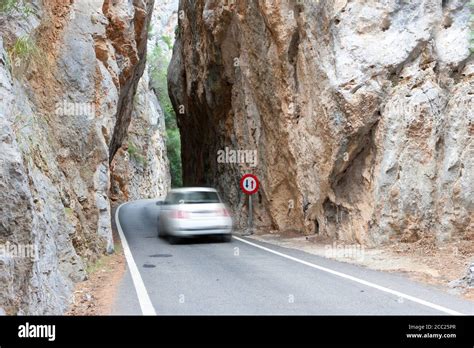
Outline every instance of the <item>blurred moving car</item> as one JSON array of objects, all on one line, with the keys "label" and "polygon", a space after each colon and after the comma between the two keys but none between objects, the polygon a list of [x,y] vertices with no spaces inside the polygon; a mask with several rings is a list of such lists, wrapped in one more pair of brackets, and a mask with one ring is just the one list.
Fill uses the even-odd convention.
[{"label": "blurred moving car", "polygon": [[192,187],[186,188],[172,189],[167,195],[165,200],[156,202],[161,208],[159,213],[158,230],[158,237],[168,237],[171,243],[177,243],[181,237],[189,237],[201,235],[215,235],[220,236],[227,242],[231,240],[233,223],[229,211],[224,204],[215,189],[202,187]]}]

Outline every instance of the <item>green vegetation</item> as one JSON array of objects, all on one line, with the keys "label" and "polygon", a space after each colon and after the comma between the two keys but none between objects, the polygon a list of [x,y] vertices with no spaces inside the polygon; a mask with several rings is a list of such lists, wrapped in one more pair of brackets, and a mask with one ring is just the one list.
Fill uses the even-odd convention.
[{"label": "green vegetation", "polygon": [[16,57],[23,59],[28,58],[37,53],[38,49],[34,41],[28,35],[24,35],[26,36],[19,37],[12,46],[9,51],[11,56]]},{"label": "green vegetation", "polygon": [[142,166],[144,166],[146,163],[146,158],[141,154],[139,152],[138,148],[131,142],[129,142],[128,145],[128,152],[130,156],[130,158],[134,160],[134,161]]},{"label": "green vegetation", "polygon": [[[470,47],[471,53],[474,53],[474,19],[472,19],[471,29],[470,38]],[[473,10],[474,12],[474,9]]]},{"label": "green vegetation", "polygon": [[161,40],[165,42],[167,45],[169,50],[172,50],[173,46],[172,39],[171,37],[167,35],[163,35],[161,38]]},{"label": "green vegetation", "polygon": [[26,1],[20,0],[0,0],[0,14],[5,14],[9,15],[12,14],[17,14],[21,15],[25,19],[34,12],[34,11],[30,4],[26,3]]},{"label": "green vegetation", "polygon": [[36,44],[30,36],[26,35],[25,36],[19,37],[8,50],[8,64],[12,72],[16,72],[18,67],[18,69],[25,66],[32,59],[39,56],[39,50]]},{"label": "green vegetation", "polygon": [[[112,255],[123,255],[123,249],[119,238],[114,244],[114,250],[113,254],[109,255],[103,255],[94,261],[90,261],[87,263],[86,270],[87,275],[89,276],[98,272],[109,272],[113,270],[113,262],[115,259]],[[114,236],[114,240],[116,239]]]},{"label": "green vegetation", "polygon": [[170,166],[170,170],[172,177],[172,184],[174,187],[178,187],[182,186],[182,176],[181,149],[181,145],[179,129],[174,128],[167,130],[167,149]]},{"label": "green vegetation", "polygon": [[[168,94],[167,77],[167,71],[169,63],[169,58],[161,47],[158,44],[150,53],[148,58],[151,69],[150,68],[151,85],[156,94],[164,114],[167,137],[166,141],[168,158],[170,163],[170,170],[173,188],[182,186],[181,144],[180,135],[174,110]],[[164,34],[160,40],[165,43],[171,51],[172,48],[172,38]]]},{"label": "green vegetation", "polygon": [[138,150],[135,145],[131,142],[129,142],[128,145],[128,152],[131,157],[135,156],[138,152]]},{"label": "green vegetation", "polygon": [[31,138],[31,137],[27,134],[31,132],[25,131],[32,126],[36,120],[34,114],[29,115],[21,113],[16,113],[16,111],[12,111],[15,113],[12,124],[12,129],[19,147],[22,152],[24,153],[28,151],[28,148],[33,148],[33,144]]},{"label": "green vegetation", "polygon": [[16,134],[20,133],[23,129],[32,125],[32,119],[31,119],[26,115],[21,113],[17,113],[14,118],[13,121],[12,127]]},{"label": "green vegetation", "polygon": [[[33,39],[27,34],[16,39],[16,41],[8,48],[7,65],[9,69],[12,73],[18,73],[18,68],[24,67],[24,64],[28,63],[30,59],[35,56],[39,56],[39,50]],[[25,19],[35,12],[33,8],[26,0],[0,0],[0,15],[17,15],[22,17]]]},{"label": "green vegetation", "polygon": [[471,12],[470,21],[470,30],[471,28],[470,37],[470,52],[473,53],[474,53],[474,0],[471,0],[470,3]]},{"label": "green vegetation", "polygon": [[86,270],[87,275],[90,275],[102,269],[104,269],[107,258],[106,256],[103,256],[99,258],[99,259],[92,263],[87,265]]}]

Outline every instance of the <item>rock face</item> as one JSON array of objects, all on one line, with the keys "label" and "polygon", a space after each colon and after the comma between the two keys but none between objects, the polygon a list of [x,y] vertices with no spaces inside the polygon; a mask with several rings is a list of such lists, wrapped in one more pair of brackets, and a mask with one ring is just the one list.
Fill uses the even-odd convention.
[{"label": "rock face", "polygon": [[[245,197],[239,192],[238,180],[245,172],[254,172],[261,179],[261,188],[254,200],[256,226],[265,229],[294,230],[307,234],[318,234],[341,240],[378,245],[392,240],[415,241],[427,233],[440,241],[459,238],[474,239],[474,123],[474,64],[469,49],[469,0],[435,0],[408,2],[391,0],[348,1],[344,0],[312,1],[180,1],[179,32],[169,72],[169,89],[179,120],[182,142],[184,180],[186,185],[203,184],[217,186],[232,205],[239,224],[244,227],[246,219]],[[227,147],[234,150],[257,150],[258,164],[254,169],[247,164],[217,163],[218,151]]]},{"label": "rock face", "polygon": [[[171,188],[171,180],[169,172],[169,164],[166,152],[166,132],[163,112],[154,91],[150,87],[149,71],[153,68],[147,62],[144,73],[137,87],[137,95],[133,101],[133,111],[126,138],[122,139],[122,144],[112,162],[112,172],[111,197],[113,201],[123,201],[147,198],[154,198],[162,196]],[[176,0],[163,0],[155,2],[150,23],[148,29],[148,54],[153,48],[163,33],[169,33],[171,24],[176,22],[175,14],[177,7]]]},{"label": "rock face", "polygon": [[120,202],[148,198],[156,198],[164,195],[169,189],[171,185],[171,180],[169,172],[169,165],[166,152],[164,116],[154,92],[149,89],[149,78],[146,70],[139,83],[136,98],[135,96],[133,113],[127,136],[114,158],[112,164],[112,178],[111,196],[112,200]]},{"label": "rock face", "polygon": [[[0,273],[0,308],[7,314],[62,314],[69,304],[74,282],[85,278],[85,263],[94,261],[101,253],[113,251],[110,201],[111,163],[124,142],[131,138],[138,145],[151,147],[162,142],[159,133],[147,127],[159,124],[159,108],[147,92],[146,79],[140,80],[145,68],[147,30],[153,7],[153,0],[142,1],[83,0],[79,1],[34,1],[28,10],[18,1],[19,7],[0,13]],[[166,186],[166,177],[161,176],[166,167],[166,153],[160,151],[160,156],[147,155],[147,169],[132,171],[128,169],[124,177],[132,187],[130,197],[138,197],[144,189],[158,195]],[[145,189],[139,185],[141,175],[149,182]],[[18,254],[20,247],[28,252],[23,255]],[[130,126],[131,117],[138,119],[134,125]]]}]

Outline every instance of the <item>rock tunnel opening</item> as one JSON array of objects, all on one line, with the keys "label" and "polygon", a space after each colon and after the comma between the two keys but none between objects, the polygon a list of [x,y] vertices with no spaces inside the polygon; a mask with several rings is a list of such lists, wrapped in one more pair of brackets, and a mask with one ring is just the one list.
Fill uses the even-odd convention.
[{"label": "rock tunnel opening", "polygon": [[[379,167],[391,151],[391,144],[384,142],[390,127],[400,127],[386,112],[376,111],[390,100],[389,93],[412,96],[412,88],[406,89],[400,74],[407,61],[415,66],[421,55],[417,48],[399,63],[385,65],[379,62],[362,62],[361,77],[368,71],[383,70],[383,83],[370,84],[357,78],[349,68],[338,73],[347,75],[348,84],[335,79],[334,73],[339,63],[333,54],[336,44],[333,35],[340,35],[314,16],[311,30],[304,26],[292,8],[294,19],[286,26],[281,26],[264,7],[254,8],[256,2],[249,2],[247,6],[228,7],[221,5],[207,9],[206,2],[182,2],[180,7],[183,17],[178,21],[179,31],[168,73],[168,90],[175,112],[181,111],[177,121],[182,140],[183,185],[212,185],[222,192],[235,209],[243,212],[241,219],[245,219],[246,207],[238,186],[239,178],[248,171],[262,178],[262,190],[255,199],[263,226],[279,229],[294,228],[302,233],[329,234],[335,239],[343,237],[363,242],[366,234],[384,234],[377,220],[387,218],[380,215],[382,204],[374,201],[374,195],[383,190],[384,182],[378,181]],[[234,150],[255,149],[258,153],[259,164],[254,168],[231,164],[221,165],[216,161],[217,152],[227,147]],[[373,35],[391,32],[398,24],[398,14],[388,11],[381,16],[381,25],[369,26],[363,30],[374,31]],[[303,191],[309,191],[313,203],[308,211],[304,208],[287,209],[289,203]],[[340,12],[339,27],[344,24],[349,14],[344,7]],[[297,11],[312,16],[306,7],[302,6]],[[420,62],[419,71],[427,72],[427,65]],[[347,7],[349,12],[362,9]],[[327,119],[334,119],[334,124],[328,124]],[[440,74],[436,66],[433,74]],[[316,54],[314,47],[322,48]],[[207,17],[212,12],[216,17]]]}]

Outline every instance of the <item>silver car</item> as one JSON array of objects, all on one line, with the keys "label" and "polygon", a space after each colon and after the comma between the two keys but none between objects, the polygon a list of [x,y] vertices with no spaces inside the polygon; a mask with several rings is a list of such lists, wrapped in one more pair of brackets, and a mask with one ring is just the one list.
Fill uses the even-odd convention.
[{"label": "silver car", "polygon": [[202,235],[216,235],[221,236],[224,241],[231,241],[233,222],[230,213],[215,189],[202,187],[172,189],[168,194],[165,200],[157,203],[160,207],[158,226],[158,237],[168,237],[171,243],[176,243],[181,238]]}]

